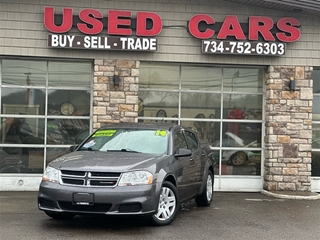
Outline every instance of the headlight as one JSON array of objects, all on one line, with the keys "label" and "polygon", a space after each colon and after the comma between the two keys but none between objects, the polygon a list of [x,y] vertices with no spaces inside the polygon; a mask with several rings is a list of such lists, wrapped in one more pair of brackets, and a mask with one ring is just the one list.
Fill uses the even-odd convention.
[{"label": "headlight", "polygon": [[151,173],[147,171],[136,171],[132,172],[128,172],[123,174],[120,180],[118,185],[121,186],[126,186],[139,185],[152,184],[153,177]]},{"label": "headlight", "polygon": [[46,181],[59,182],[59,170],[56,169],[49,166],[48,166],[45,171],[42,177],[42,180]]}]

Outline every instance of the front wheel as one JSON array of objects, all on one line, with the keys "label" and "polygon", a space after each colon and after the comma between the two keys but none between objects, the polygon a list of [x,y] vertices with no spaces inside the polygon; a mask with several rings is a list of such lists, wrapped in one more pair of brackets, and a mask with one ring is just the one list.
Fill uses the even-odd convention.
[{"label": "front wheel", "polygon": [[170,182],[165,181],[162,186],[159,199],[158,208],[157,212],[153,215],[151,216],[151,220],[154,225],[161,226],[168,225],[173,222],[179,210],[179,200],[177,188]]},{"label": "front wheel", "polygon": [[208,174],[205,187],[203,191],[195,200],[197,205],[200,206],[210,206],[210,205],[212,201],[213,195],[213,175],[211,171],[209,169]]}]

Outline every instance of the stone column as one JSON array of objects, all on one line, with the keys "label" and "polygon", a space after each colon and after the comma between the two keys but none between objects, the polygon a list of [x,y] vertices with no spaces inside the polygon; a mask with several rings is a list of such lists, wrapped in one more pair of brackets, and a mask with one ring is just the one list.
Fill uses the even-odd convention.
[{"label": "stone column", "polygon": [[[270,66],[266,75],[266,105],[265,118],[266,124],[265,147],[265,160],[264,189],[270,191],[311,191],[311,153],[312,131],[312,104],[313,94],[312,67],[278,66]],[[290,78],[295,79],[295,90],[289,90],[289,84]]]},{"label": "stone column", "polygon": [[[139,61],[110,60],[104,59],[96,59],[94,63],[93,110],[93,131],[105,124],[123,122],[138,122],[138,88],[139,66]],[[119,87],[115,86],[113,80],[116,73],[119,77]]]}]

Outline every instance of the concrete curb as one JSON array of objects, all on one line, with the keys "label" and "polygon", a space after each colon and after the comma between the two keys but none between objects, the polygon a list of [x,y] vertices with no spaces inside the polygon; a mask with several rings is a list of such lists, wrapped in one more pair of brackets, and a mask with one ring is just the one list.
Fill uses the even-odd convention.
[{"label": "concrete curb", "polygon": [[316,193],[309,193],[308,195],[304,193],[304,195],[302,192],[300,196],[299,193],[294,192],[286,194],[287,193],[282,193],[281,191],[277,192],[272,192],[264,190],[262,190],[261,193],[265,195],[270,196],[277,198],[285,199],[302,200],[319,200],[320,198],[320,194]]}]

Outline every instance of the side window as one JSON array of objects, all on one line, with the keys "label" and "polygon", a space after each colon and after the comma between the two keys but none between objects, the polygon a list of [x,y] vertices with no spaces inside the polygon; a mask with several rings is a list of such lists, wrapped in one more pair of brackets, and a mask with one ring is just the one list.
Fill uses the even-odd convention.
[{"label": "side window", "polygon": [[180,148],[184,148],[187,149],[188,147],[187,148],[187,143],[182,132],[180,131],[178,132],[176,132],[174,136],[174,152],[175,154],[178,153]]},{"label": "side window", "polygon": [[189,147],[191,151],[193,151],[197,149],[198,147],[198,142],[197,138],[194,134],[194,133],[186,131],[185,133]]}]

